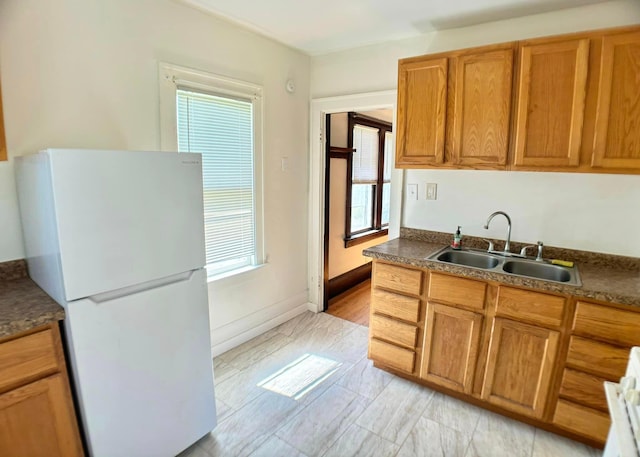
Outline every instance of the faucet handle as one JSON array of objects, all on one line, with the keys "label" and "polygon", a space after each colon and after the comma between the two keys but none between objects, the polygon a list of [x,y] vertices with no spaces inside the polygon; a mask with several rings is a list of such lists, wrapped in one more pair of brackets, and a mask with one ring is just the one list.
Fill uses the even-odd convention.
[{"label": "faucet handle", "polygon": [[535,245],[526,245],[528,246],[524,246],[520,251],[520,256],[526,257],[526,252],[528,248],[532,248],[537,246]]},{"label": "faucet handle", "polygon": [[492,241],[488,239],[484,239],[483,237],[483,240],[487,242],[489,245],[487,251],[490,252],[494,251],[494,245],[493,241]]}]

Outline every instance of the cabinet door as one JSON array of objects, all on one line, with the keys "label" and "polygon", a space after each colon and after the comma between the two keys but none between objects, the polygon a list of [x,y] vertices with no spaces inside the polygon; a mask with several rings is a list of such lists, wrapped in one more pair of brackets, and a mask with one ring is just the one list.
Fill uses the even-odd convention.
[{"label": "cabinet door", "polygon": [[440,304],[428,303],[427,311],[423,366],[421,376],[424,379],[446,387],[467,393],[471,393],[479,346],[481,326],[483,317],[479,314]]},{"label": "cabinet door", "polygon": [[517,103],[515,129],[515,148],[514,165],[522,167],[575,167],[579,165],[588,65],[589,39],[536,44],[533,42],[522,44],[520,55],[520,67],[517,91]]},{"label": "cabinet door", "polygon": [[485,378],[482,391],[482,398],[503,408],[537,418],[542,418],[550,387],[550,381],[555,362],[559,336],[558,332],[496,317],[493,325]]},{"label": "cabinet door", "polygon": [[604,36],[602,44],[601,69],[599,77],[594,146],[592,161],[592,167],[628,169],[640,169],[640,32]]},{"label": "cabinet door", "polygon": [[445,126],[446,110],[447,78],[448,65],[447,58],[438,58],[414,61],[400,62],[398,72],[398,89],[396,167],[426,166],[442,164],[444,160]]},{"label": "cabinet door", "polygon": [[513,63],[513,48],[467,54],[451,59],[451,72],[453,73],[452,104],[450,108],[448,128],[452,129],[451,144],[450,143],[452,161],[455,165],[468,166],[479,166],[484,165],[499,169],[506,165],[509,142],[509,126],[511,106]]},{"label": "cabinet door", "polygon": [[64,457],[79,456],[83,455],[76,424],[71,399],[62,375],[56,374],[0,395],[0,454],[4,457],[53,457],[57,456]]}]

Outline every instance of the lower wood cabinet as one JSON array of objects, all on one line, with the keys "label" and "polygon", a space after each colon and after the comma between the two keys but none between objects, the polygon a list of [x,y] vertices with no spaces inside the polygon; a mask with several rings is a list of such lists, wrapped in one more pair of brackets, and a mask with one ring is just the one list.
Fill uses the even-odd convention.
[{"label": "lower wood cabinet", "polygon": [[542,418],[550,389],[552,372],[555,366],[558,346],[559,332],[497,317],[494,322],[490,341],[488,358],[482,392],[482,398],[506,409],[537,418]]},{"label": "lower wood cabinet", "polygon": [[483,315],[449,306],[433,303],[428,303],[427,310],[425,339],[421,378],[428,381],[462,392],[471,393],[479,350],[481,330]]},{"label": "lower wood cabinet", "polygon": [[83,452],[69,387],[57,323],[55,323],[19,337],[0,340],[0,422],[0,455],[4,457],[69,457],[82,456]]}]

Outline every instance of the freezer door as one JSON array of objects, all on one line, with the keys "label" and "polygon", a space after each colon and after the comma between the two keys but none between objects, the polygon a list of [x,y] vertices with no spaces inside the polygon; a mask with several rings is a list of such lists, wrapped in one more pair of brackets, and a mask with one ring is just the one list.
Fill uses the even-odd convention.
[{"label": "freezer door", "polygon": [[194,272],[178,275],[167,280],[123,290],[124,295],[110,293],[69,303],[65,322],[66,336],[82,421],[90,452],[95,457],[167,457],[176,455],[215,427],[216,417],[205,270],[201,269]]},{"label": "freezer door", "polygon": [[201,157],[197,154],[184,154],[159,152],[68,150],[46,150],[49,156],[64,289],[68,301],[133,285],[203,267],[205,263]]}]

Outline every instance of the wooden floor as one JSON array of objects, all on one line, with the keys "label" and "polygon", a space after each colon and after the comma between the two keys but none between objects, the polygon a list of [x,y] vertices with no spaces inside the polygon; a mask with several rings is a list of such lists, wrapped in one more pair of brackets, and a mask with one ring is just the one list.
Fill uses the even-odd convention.
[{"label": "wooden floor", "polygon": [[326,313],[364,326],[369,326],[369,314],[371,287],[371,281],[368,280],[356,286],[331,299]]}]

